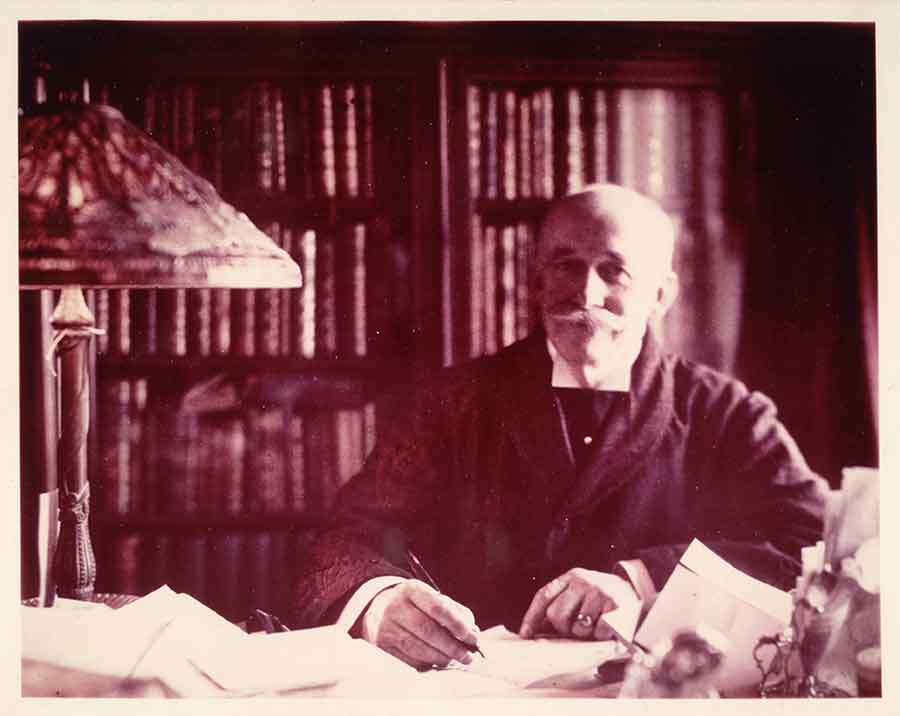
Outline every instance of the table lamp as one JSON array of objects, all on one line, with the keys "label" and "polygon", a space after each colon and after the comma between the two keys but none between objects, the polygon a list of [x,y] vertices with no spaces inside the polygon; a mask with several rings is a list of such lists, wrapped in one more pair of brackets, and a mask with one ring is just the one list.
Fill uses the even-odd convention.
[{"label": "table lamp", "polygon": [[110,106],[85,104],[50,107],[43,105],[19,119],[19,289],[62,289],[50,321],[54,332],[52,354],[59,358],[58,484],[40,485],[38,554],[41,606],[51,606],[55,595],[85,600],[93,596],[96,568],[88,529],[89,483],[87,472],[87,438],[89,418],[89,350],[91,338],[98,332],[81,289],[87,287],[118,288],[284,288],[301,286],[300,269],[287,253],[253,225],[249,219],[220,198],[211,184],[195,174]]}]

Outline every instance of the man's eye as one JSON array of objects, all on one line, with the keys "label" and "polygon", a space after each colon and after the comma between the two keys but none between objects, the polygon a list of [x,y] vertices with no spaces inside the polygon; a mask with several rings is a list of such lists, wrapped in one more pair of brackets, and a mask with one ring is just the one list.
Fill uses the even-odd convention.
[{"label": "man's eye", "polygon": [[617,264],[602,264],[596,267],[597,274],[607,283],[625,286],[629,285],[631,281],[631,276],[624,266]]}]

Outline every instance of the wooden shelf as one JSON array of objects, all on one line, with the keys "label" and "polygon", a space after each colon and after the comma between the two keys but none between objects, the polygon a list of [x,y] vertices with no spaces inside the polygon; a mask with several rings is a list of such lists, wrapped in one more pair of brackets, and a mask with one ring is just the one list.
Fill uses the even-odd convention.
[{"label": "wooden shelf", "polygon": [[226,371],[233,373],[288,373],[302,375],[318,375],[360,379],[391,375],[402,377],[397,368],[397,362],[374,358],[310,359],[285,355],[270,356],[208,355],[204,356],[186,355],[105,353],[98,356],[98,369],[105,376],[133,375],[138,373],[166,370],[209,372]]},{"label": "wooden shelf", "polygon": [[194,513],[176,513],[157,515],[145,515],[137,514],[122,516],[112,516],[97,513],[91,515],[91,527],[98,531],[137,532],[177,531],[181,532],[272,531],[299,529],[309,529],[323,525],[325,520],[321,515],[310,510],[302,513],[285,512],[273,513],[253,513],[231,514],[198,512]]}]

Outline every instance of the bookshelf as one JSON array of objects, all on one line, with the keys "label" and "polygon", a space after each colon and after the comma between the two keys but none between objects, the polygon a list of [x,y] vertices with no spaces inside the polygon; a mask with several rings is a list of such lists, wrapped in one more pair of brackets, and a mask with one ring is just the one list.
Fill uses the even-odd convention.
[{"label": "bookshelf", "polygon": [[[745,133],[754,104],[745,84],[732,70],[713,62],[630,61],[589,59],[560,61],[524,57],[520,60],[458,58],[443,65],[446,104],[465,108],[447,130],[449,153],[466,159],[451,166],[447,179],[449,252],[447,272],[452,300],[445,303],[444,361],[450,363],[496,351],[527,334],[537,318],[528,298],[533,242],[542,216],[551,200],[593,182],[611,181],[629,186],[657,199],[675,220],[679,234],[674,262],[682,284],[679,300],[658,330],[668,348],[728,371],[734,369],[739,315],[741,226],[732,218],[752,202],[752,191],[739,198],[727,191],[734,186],[747,187],[754,157],[744,149],[753,142]],[[704,328],[715,323],[715,333]]]},{"label": "bookshelf", "polygon": [[178,67],[179,51],[153,65],[128,53],[120,68],[87,59],[80,71],[44,72],[50,96],[75,92],[114,106],[216,187],[223,198],[242,210],[301,266],[305,286],[288,290],[94,290],[87,296],[104,335],[97,340],[91,474],[94,488],[93,529],[102,590],[143,593],[163,582],[190,593],[232,619],[242,619],[252,606],[288,614],[293,569],[334,502],[336,491],[360,468],[397,396],[429,369],[498,350],[529,333],[536,320],[529,299],[532,243],[541,217],[551,199],[593,181],[619,181],[657,197],[682,223],[678,258],[688,304],[667,328],[667,341],[707,357],[700,323],[720,308],[706,275],[695,281],[689,270],[721,244],[713,230],[725,222],[728,208],[722,188],[732,173],[729,132],[737,90],[724,90],[725,75],[707,63],[677,63],[472,59],[432,56],[426,61],[302,62],[259,48],[241,64],[206,49],[190,65]]},{"label": "bookshelf", "polygon": [[719,288],[740,276],[713,282],[709,267],[734,275],[737,201],[752,202],[752,191],[729,195],[724,187],[748,187],[748,135],[754,100],[726,61],[622,60],[628,49],[582,49],[585,59],[553,59],[512,28],[488,29],[514,38],[497,58],[476,56],[457,41],[471,30],[445,29],[447,37],[425,50],[424,28],[340,27],[199,25],[135,26],[49,24],[22,35],[28,62],[20,84],[26,97],[40,74],[48,97],[83,95],[115,106],[198,173],[292,255],[303,271],[304,287],[290,290],[95,290],[88,297],[104,336],[97,341],[91,462],[94,502],[92,521],[102,590],[143,593],[163,582],[189,592],[230,618],[243,619],[252,606],[287,614],[293,569],[328,512],[337,490],[359,467],[402,393],[436,367],[498,350],[528,333],[537,319],[529,302],[531,247],[539,221],[552,198],[592,181],[619,181],[657,197],[681,224],[677,261],[683,297],[664,329],[669,346],[728,370],[731,358],[734,301]]},{"label": "bookshelf", "polygon": [[[90,466],[92,497],[91,531],[100,565],[97,590],[142,594],[163,583],[190,593],[230,619],[241,620],[255,607],[285,616],[289,611],[293,574],[307,543],[323,523],[340,486],[358,472],[395,400],[425,368],[424,332],[413,310],[428,303],[429,248],[420,246],[427,226],[420,213],[428,191],[420,180],[414,201],[412,184],[423,172],[414,159],[432,139],[416,120],[428,115],[419,105],[431,106],[432,80],[389,66],[380,72],[350,73],[343,67],[268,62],[266,50],[257,50],[254,60],[202,66],[202,60],[174,72],[171,65],[135,59],[118,39],[107,36],[107,45],[74,60],[23,64],[26,106],[38,82],[49,99],[83,99],[111,105],[214,185],[222,197],[244,212],[300,265],[305,286],[292,290],[100,289],[85,292],[103,335],[95,341]],[[125,60],[118,66],[102,55],[114,45]],[[60,47],[43,46],[39,39],[28,50],[66,54]]]}]

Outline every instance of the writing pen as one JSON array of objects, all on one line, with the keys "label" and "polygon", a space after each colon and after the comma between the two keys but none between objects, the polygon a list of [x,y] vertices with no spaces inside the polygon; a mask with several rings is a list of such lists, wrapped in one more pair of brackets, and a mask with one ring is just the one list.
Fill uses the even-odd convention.
[{"label": "writing pen", "polygon": [[[426,583],[436,591],[442,593],[436,582],[412,550],[408,547],[406,551],[408,566],[416,578]],[[470,645],[462,642],[469,652],[478,653],[482,658],[486,657],[479,647]]]}]

